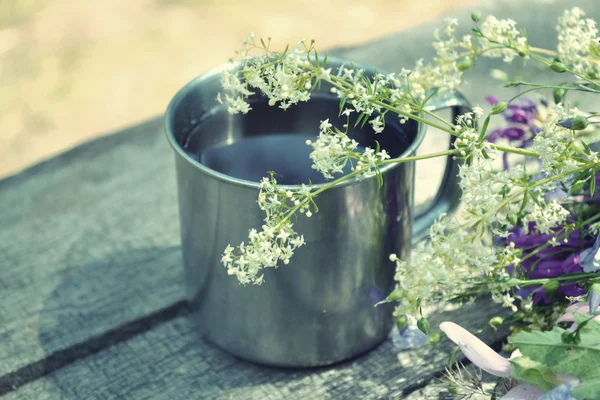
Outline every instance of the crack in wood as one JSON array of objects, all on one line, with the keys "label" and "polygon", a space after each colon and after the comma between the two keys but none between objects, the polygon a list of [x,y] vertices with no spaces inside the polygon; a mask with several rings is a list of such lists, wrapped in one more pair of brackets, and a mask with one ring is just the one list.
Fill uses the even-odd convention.
[{"label": "crack in wood", "polygon": [[174,319],[188,314],[189,310],[187,301],[181,300],[171,305],[155,311],[150,314],[114,328],[94,337],[61,350],[54,352],[42,359],[24,366],[12,372],[0,377],[0,397],[38,379],[42,378],[77,361],[98,353],[122,342],[129,340],[158,326]]}]

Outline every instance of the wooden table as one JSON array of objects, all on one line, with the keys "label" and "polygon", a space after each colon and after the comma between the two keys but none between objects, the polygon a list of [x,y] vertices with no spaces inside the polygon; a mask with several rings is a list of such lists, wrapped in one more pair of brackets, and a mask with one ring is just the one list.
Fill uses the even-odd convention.
[{"label": "wooden table", "polygon": [[[395,348],[390,341],[362,357],[327,368],[291,370],[265,368],[241,361],[202,341],[190,322],[184,296],[173,160],[173,155],[162,133],[161,117],[85,144],[0,182],[0,394],[9,399],[332,399],[432,398],[437,389],[430,387],[443,370],[453,346],[447,339],[438,345],[402,350]],[[417,58],[431,56],[430,44],[433,29],[439,22],[356,48],[332,50],[336,54],[391,70],[412,65]],[[565,0],[552,7],[514,1],[482,7],[484,13],[492,12],[499,17],[526,16],[530,37],[538,43],[546,43],[560,9],[570,4]],[[437,310],[431,316],[432,326],[449,319],[473,329],[485,327],[488,318],[499,311],[486,305],[453,311]],[[478,105],[490,89],[486,69],[495,64],[485,61],[471,77],[465,95]],[[485,335],[486,342],[499,344],[503,337]],[[459,16],[464,30],[469,30],[468,14]],[[588,0],[586,9],[592,14],[593,0]]]}]

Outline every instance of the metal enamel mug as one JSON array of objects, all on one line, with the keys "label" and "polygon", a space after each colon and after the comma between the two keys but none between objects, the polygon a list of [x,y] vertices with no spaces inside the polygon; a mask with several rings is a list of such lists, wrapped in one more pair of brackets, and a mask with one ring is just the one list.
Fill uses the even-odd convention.
[{"label": "metal enamel mug", "polygon": [[[428,209],[414,216],[414,161],[382,167],[384,182],[380,189],[375,177],[349,180],[319,195],[316,199],[320,210],[311,218],[299,218],[294,224],[296,231],[304,235],[307,244],[299,248],[289,264],[265,271],[265,283],[260,286],[239,284],[235,277],[229,276],[220,262],[221,254],[228,244],[236,245],[247,239],[249,228],[261,229],[264,215],[257,205],[259,183],[224,174],[199,162],[199,155],[208,149],[234,143],[245,138],[283,133],[288,134],[317,135],[320,120],[328,119],[341,128],[346,119],[338,119],[339,101],[326,84],[313,93],[311,100],[284,110],[268,106],[266,98],[258,96],[251,98],[253,110],[245,115],[230,115],[215,100],[220,88],[220,69],[198,77],[179,91],[169,105],[165,118],[166,135],[175,152],[182,246],[187,294],[193,318],[204,338],[238,357],[258,363],[286,367],[309,367],[326,365],[354,357],[375,347],[387,338],[393,325],[392,304],[374,305],[385,298],[394,286],[394,263],[389,261],[389,253],[407,259],[414,239],[422,236],[440,213],[452,211],[458,204],[460,193],[457,182],[458,164],[449,156],[440,189]],[[413,156],[425,134],[425,128],[411,121],[401,125],[395,117],[387,122],[385,132],[375,136],[369,125],[351,131],[351,136],[363,146],[375,147],[375,140],[394,157]],[[455,116],[469,109],[464,98],[457,94],[431,103],[429,109],[451,108]],[[329,56],[328,63],[335,71],[346,61]],[[382,71],[362,66],[370,74]],[[316,189],[323,185],[322,181],[313,185]]]}]

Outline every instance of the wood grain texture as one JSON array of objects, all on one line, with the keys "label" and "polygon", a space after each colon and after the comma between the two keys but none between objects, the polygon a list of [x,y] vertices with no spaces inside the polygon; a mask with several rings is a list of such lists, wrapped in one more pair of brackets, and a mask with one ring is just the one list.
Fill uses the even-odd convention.
[{"label": "wood grain texture", "polygon": [[[447,339],[435,346],[426,345],[417,349],[397,350],[390,339],[373,351],[356,359],[325,368],[309,369],[274,369],[257,366],[235,358],[204,342],[199,338],[189,318],[181,317],[87,358],[78,361],[6,395],[6,400],[45,399],[209,399],[367,399],[400,399],[428,384],[446,364],[453,346]],[[441,321],[449,319],[472,326],[488,319],[495,310],[477,304],[461,310],[433,313],[432,318],[433,328]],[[502,337],[488,333],[483,336],[489,343]]]},{"label": "wood grain texture", "polygon": [[161,122],[157,120],[84,145],[16,176],[0,182],[0,263],[3,269],[0,278],[0,376],[57,351],[182,299],[179,239],[175,187],[170,149],[161,136]]},{"label": "wood grain texture", "polygon": [[[2,270],[0,277],[0,376],[41,360],[53,353],[85,341],[94,336],[181,300],[184,295],[182,274],[174,165],[172,151],[163,135],[161,118],[88,143],[33,167],[20,174],[0,181],[0,263]],[[431,196],[436,192],[434,183],[417,192],[417,201]],[[439,176],[441,167],[420,171],[420,182],[425,177]],[[424,147],[430,144],[435,152],[436,141],[431,135]]]},{"label": "wood grain texture", "polygon": [[[0,376],[6,376],[80,344],[94,342],[95,338],[166,308],[182,299],[183,293],[174,169],[171,151],[162,135],[162,122],[158,119],[78,147],[0,183]],[[331,398],[374,398],[400,396],[418,387],[445,363],[448,349],[423,349],[397,356],[389,343],[357,361],[322,370],[292,371],[267,370],[246,364],[198,341],[187,319],[182,317],[124,341],[107,342],[110,346],[94,355],[62,365],[60,369],[45,371],[46,377],[30,383],[11,393],[7,398],[31,399],[60,398],[229,398]],[[390,71],[413,65],[417,58],[431,56],[430,44],[433,30],[443,24],[439,21],[401,34],[350,49],[340,49],[330,52],[359,61],[368,61]],[[491,1],[482,11],[504,17],[519,15],[537,44],[550,46],[556,17],[570,2],[563,0],[553,6],[507,1],[496,7]],[[489,91],[487,69],[503,65],[486,59],[469,78],[466,94],[475,104],[481,104]],[[468,314],[464,311],[441,318],[452,319],[469,327],[482,326],[493,311],[484,306]],[[591,0],[579,2],[597,20],[600,13]],[[463,32],[469,30],[468,15],[460,18]],[[537,79],[545,79],[549,74],[538,74]]]}]

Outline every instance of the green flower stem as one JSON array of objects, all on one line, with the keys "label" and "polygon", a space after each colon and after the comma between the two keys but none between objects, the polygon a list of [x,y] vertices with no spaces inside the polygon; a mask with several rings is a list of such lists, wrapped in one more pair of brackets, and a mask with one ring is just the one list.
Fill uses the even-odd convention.
[{"label": "green flower stem", "polygon": [[[576,72],[571,69],[567,67],[566,66],[566,71],[565,71],[595,86],[600,86],[600,82],[592,80],[585,76]],[[540,62],[549,67],[552,65],[552,61],[550,61],[543,57],[539,56],[535,54],[531,54],[531,58],[539,62]]]},{"label": "green flower stem", "polygon": [[490,147],[497,150],[510,153],[528,156],[539,157],[539,153],[532,151],[520,148],[516,148],[511,146],[506,146],[494,144],[490,144]]},{"label": "green flower stem", "polygon": [[423,155],[407,157],[403,157],[390,159],[382,161],[378,165],[396,164],[405,162],[422,160],[434,158],[438,157],[451,155],[460,153],[460,150],[456,149],[448,150],[440,152]]},{"label": "green flower stem", "polygon": [[[424,118],[418,116],[404,111],[378,100],[374,100],[373,103],[395,113],[406,117],[412,119],[416,121],[440,130],[450,134],[454,136],[460,136],[459,133],[454,130],[447,127],[428,120]],[[447,124],[451,126],[453,125]]]},{"label": "green flower stem", "polygon": [[[526,260],[531,257],[537,254],[537,253],[550,246],[550,244],[549,243],[545,243],[529,253],[524,257],[521,260],[521,262]],[[582,222],[582,226],[584,224],[588,224],[593,222],[596,220],[600,219],[600,214],[596,214],[596,215]],[[556,238],[558,239],[562,239],[567,236],[565,232],[558,237]]]},{"label": "green flower stem", "polygon": [[535,53],[547,55],[553,57],[557,55],[558,54],[554,51],[542,48],[533,47],[529,47],[529,50]]},{"label": "green flower stem", "polygon": [[528,82],[519,81],[517,82],[511,82],[509,87],[525,86],[529,86],[534,87],[538,89],[560,89],[576,91],[588,92],[600,94],[600,90],[596,90],[585,86],[571,86],[549,85],[539,84]]},{"label": "green flower stem", "polygon": [[463,282],[467,285],[475,286],[477,289],[465,291],[452,297],[450,300],[457,300],[464,297],[469,297],[484,293],[489,293],[490,289],[495,288],[498,284],[507,285],[511,287],[523,287],[543,285],[551,281],[566,282],[589,281],[595,279],[600,279],[600,274],[598,271],[593,273],[582,273],[561,275],[561,276],[551,278],[529,279],[524,279],[512,278],[504,280],[494,280],[470,282]]},{"label": "green flower stem", "polygon": [[[459,136],[459,133],[454,130],[435,123],[423,118],[396,108],[380,100],[374,100],[373,103],[382,107],[390,111],[438,129],[455,136]],[[529,156],[540,157],[537,152],[515,147],[494,144],[490,144],[490,147],[500,151]],[[345,90],[353,88],[353,85],[340,78],[333,77],[337,79],[328,80],[326,81],[340,89]],[[431,112],[422,108],[422,111],[426,114],[432,116],[443,122],[449,126],[454,127],[451,123]]]},{"label": "green flower stem", "polygon": [[[281,221],[276,225],[275,229],[279,229],[283,223],[288,220],[301,208],[322,193],[341,183],[362,173],[361,171],[355,171],[330,182],[311,193],[308,197],[297,205],[289,209]],[[454,149],[440,152],[408,157],[402,157],[386,160],[379,163],[376,165],[399,164],[409,162],[422,160],[451,155],[459,153],[459,150]]]},{"label": "green flower stem", "polygon": [[593,273],[587,273],[567,274],[556,277],[550,278],[546,278],[527,280],[515,280],[514,282],[510,280],[506,283],[512,286],[517,286],[524,287],[538,285],[542,285],[550,281],[567,282],[571,281],[586,280],[597,278],[600,278],[600,273],[595,272]]},{"label": "green flower stem", "polygon": [[488,216],[493,215],[501,210],[501,209],[519,196],[523,194],[528,190],[535,187],[540,186],[553,181],[559,179],[566,177],[575,173],[579,172],[592,168],[595,163],[591,162],[577,168],[571,170],[565,171],[559,174],[551,176],[536,182],[521,189],[516,192],[512,195],[506,198],[501,202],[497,208],[483,215],[481,220],[473,221],[461,226],[461,228],[469,228],[477,225]]},{"label": "green flower stem", "polygon": [[[443,131],[458,137],[458,133],[453,129],[435,123],[413,114],[404,111],[394,107],[380,100],[372,100],[372,103],[381,107],[387,110],[425,124]],[[348,82],[338,77],[333,77],[330,79],[326,79],[326,81],[334,86],[338,89],[346,90],[348,89],[352,89],[354,86]],[[454,127],[451,123],[432,113],[425,110],[421,110],[429,115],[435,116],[439,120],[441,120],[450,127]],[[421,106],[414,103],[408,103],[413,107],[418,108],[422,108]]]}]

